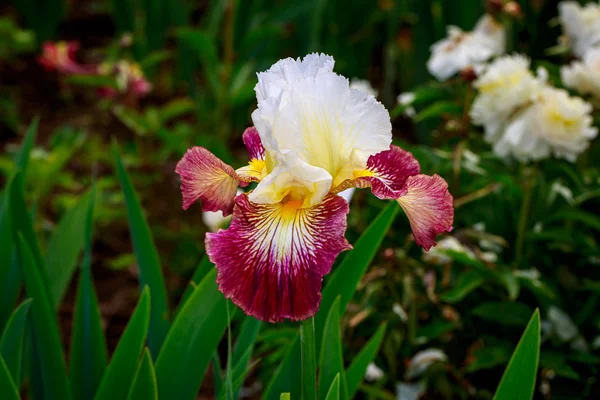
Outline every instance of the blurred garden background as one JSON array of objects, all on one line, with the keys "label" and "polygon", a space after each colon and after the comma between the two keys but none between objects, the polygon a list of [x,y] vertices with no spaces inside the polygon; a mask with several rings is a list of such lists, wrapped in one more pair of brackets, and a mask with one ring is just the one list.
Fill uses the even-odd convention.
[{"label": "blurred garden background", "polygon": [[[346,236],[355,249],[340,256],[324,283],[324,305],[341,302],[340,315],[317,314],[317,341],[325,320],[335,323],[347,382],[344,398],[387,399],[491,399],[514,350],[536,308],[541,314],[541,346],[534,399],[600,399],[600,164],[600,143],[593,139],[600,124],[600,57],[587,54],[600,46],[600,5],[591,1],[581,16],[590,29],[576,36],[555,0],[4,0],[0,6],[0,328],[0,353],[23,399],[156,398],[129,388],[141,388],[142,365],[155,372],[159,398],[279,398],[280,393],[296,391],[299,379],[297,323],[262,324],[229,303],[226,317],[224,296],[214,288],[214,270],[204,251],[204,235],[229,223],[217,214],[204,213],[198,204],[183,212],[176,164],[190,146],[204,146],[230,165],[245,165],[247,158],[241,136],[256,106],[257,74],[281,59],[320,52],[335,58],[335,72],[348,78],[352,86],[374,95],[391,112],[393,143],[414,153],[424,173],[443,176],[455,201],[454,230],[438,237],[438,246],[426,253],[413,242],[410,225],[397,206],[388,206],[364,189],[351,197]],[[536,152],[543,144],[515,140],[503,148],[471,106],[489,87],[477,80],[486,72],[483,65],[505,54],[525,56],[533,77],[576,98],[583,117],[561,102],[550,118],[552,126],[585,126],[586,143],[576,150]],[[485,14],[501,29],[502,46],[480,41],[473,57],[467,49],[455,55],[452,50],[470,41]],[[138,365],[146,337],[135,339],[135,306],[151,307],[149,351]],[[161,356],[155,337],[187,345]],[[449,37],[443,50],[451,55],[432,63],[432,44]],[[565,70],[575,63],[587,69],[574,84]],[[121,351],[122,363],[106,368],[121,339]],[[140,282],[149,286],[150,305],[145,304]],[[190,325],[173,323],[184,312]],[[520,80],[506,90],[511,93],[524,85]],[[9,341],[21,327],[21,341]],[[224,389],[233,373],[232,392]],[[158,314],[165,326],[155,325]]]}]

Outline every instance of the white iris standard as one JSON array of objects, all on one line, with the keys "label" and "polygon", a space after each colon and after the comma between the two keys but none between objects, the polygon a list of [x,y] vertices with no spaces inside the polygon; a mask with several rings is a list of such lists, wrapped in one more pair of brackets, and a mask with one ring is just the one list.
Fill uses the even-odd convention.
[{"label": "white iris standard", "polygon": [[251,116],[266,151],[266,176],[249,196],[251,201],[260,204],[274,204],[287,197],[301,201],[303,207],[309,207],[317,204],[326,196],[330,189],[353,177],[353,171],[365,169],[369,157],[389,148],[391,141],[391,125],[388,111],[373,96],[359,90],[351,89],[347,79],[333,72],[333,58],[323,55],[312,54],[296,61],[289,59],[280,61],[267,71],[258,75],[259,81],[256,87],[258,108]]},{"label": "white iris standard", "polygon": [[484,15],[477,23],[472,32],[466,32],[455,26],[447,27],[448,37],[435,43],[431,47],[432,54],[427,64],[428,71],[438,80],[444,81],[469,66],[477,65],[505,52],[505,30],[491,15]]}]

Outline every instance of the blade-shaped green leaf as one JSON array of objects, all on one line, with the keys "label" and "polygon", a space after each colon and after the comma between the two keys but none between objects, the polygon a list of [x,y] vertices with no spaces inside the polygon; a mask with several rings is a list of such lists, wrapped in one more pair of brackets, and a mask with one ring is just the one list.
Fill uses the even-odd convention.
[{"label": "blade-shaped green leaf", "polygon": [[316,362],[316,351],[314,327],[314,319],[312,317],[302,321],[300,328],[301,356],[301,369],[302,391],[302,399],[317,399]]},{"label": "blade-shaped green leaf", "polygon": [[[259,360],[257,360],[250,365],[238,364],[234,369],[232,373],[233,378],[232,381],[232,392],[237,393],[240,391],[245,378],[252,369],[258,364]],[[220,389],[218,399],[221,400],[225,400],[228,395],[228,390],[224,387]],[[252,349],[248,349],[248,350],[244,355],[244,357],[250,358],[252,354]],[[235,399],[239,398],[239,395],[234,394],[233,398]]]},{"label": "blade-shaped green leaf", "polygon": [[70,282],[77,263],[80,252],[84,244],[84,234],[86,217],[92,200],[92,192],[88,192],[81,197],[76,205],[65,214],[48,243],[46,254],[46,264],[49,274],[52,278],[50,289],[54,304],[58,306],[62,300]]},{"label": "blade-shaped green leaf", "polygon": [[2,356],[0,356],[0,398],[4,400],[20,400],[20,396],[17,388],[13,380],[10,372]]},{"label": "blade-shaped green leaf", "polygon": [[0,340],[0,354],[5,361],[14,382],[18,384],[21,380],[21,369],[23,358],[24,342],[25,334],[28,322],[29,311],[32,300],[28,299],[21,303],[17,309],[12,313],[5,327]]},{"label": "blade-shaped green leaf", "polygon": [[[245,374],[248,368],[256,340],[260,329],[262,325],[261,321],[251,316],[246,316],[243,323],[236,343],[233,350],[232,362],[233,368],[233,383],[237,382],[240,377]],[[239,390],[234,390],[234,398],[239,398]]]},{"label": "blade-shaped green leaf", "polygon": [[369,364],[373,361],[378,351],[385,334],[387,324],[383,322],[373,336],[355,357],[346,371],[346,379],[348,391],[348,398],[353,398],[356,394],[363,380]]},{"label": "blade-shaped green leaf", "polygon": [[326,396],[323,398],[326,400],[339,400],[340,398],[340,374],[336,375],[328,390]]},{"label": "blade-shaped green leaf", "polygon": [[323,328],[330,309],[337,296],[340,295],[340,309],[342,315],[352,298],[360,281],[377,253],[382,242],[400,209],[396,201],[385,207],[367,228],[354,245],[354,249],[348,252],[331,277],[326,283],[319,310],[315,318],[315,327],[317,346],[321,344]]},{"label": "blade-shaped green leaf", "polygon": [[340,298],[338,297],[332,306],[327,319],[323,335],[320,357],[319,397],[321,399],[326,397],[330,387],[336,378],[340,380],[339,388],[340,387],[339,393],[342,399],[348,398],[346,387],[343,360],[342,345],[340,329],[340,307],[339,309]]},{"label": "blade-shaped green leaf", "polygon": [[32,362],[39,370],[41,381],[32,383],[36,385],[43,385],[44,398],[60,400],[70,400],[71,396],[66,367],[62,349],[58,325],[55,316],[55,311],[46,282],[42,276],[40,264],[36,264],[31,248],[23,235],[19,233],[18,246],[19,264],[20,264],[26,288],[27,296],[34,300],[31,307],[32,319],[32,337],[34,341],[35,357]]},{"label": "blade-shaped green leaf", "polygon": [[[20,149],[16,156],[15,161],[16,168],[9,180],[5,190],[0,197],[0,329],[2,329],[17,300],[16,298],[20,289],[20,276],[16,262],[14,232],[13,234],[12,221],[13,217],[10,209],[11,193],[16,190],[13,186],[15,183],[16,174],[20,174],[22,177],[26,176],[31,150],[34,144],[39,118],[35,118],[30,125],[27,131]],[[19,185],[24,183],[23,177],[18,183]]]},{"label": "blade-shaped green leaf", "polygon": [[202,258],[202,259],[196,269],[183,295],[175,312],[175,316],[179,314],[179,312],[183,306],[189,298],[197,286],[208,273],[214,268],[214,264],[212,264],[207,256]]},{"label": "blade-shaped green leaf", "polygon": [[146,287],[143,291],[137,306],[118,344],[98,389],[95,400],[125,400],[128,394],[137,370],[138,364],[146,339],[150,318],[151,302],[150,288]]},{"label": "blade-shaped green leaf", "polygon": [[24,139],[20,149],[16,156],[15,163],[17,168],[20,170],[24,180],[27,176],[27,172],[30,156],[31,151],[35,143],[35,139],[37,132],[39,121],[39,117],[35,117],[32,121],[28,128]]},{"label": "blade-shaped green leaf", "polygon": [[83,235],[85,242],[85,249],[79,281],[75,306],[71,345],[70,368],[71,387],[74,399],[89,399],[93,398],[105,372],[108,358],[105,340],[102,328],[101,319],[98,303],[91,276],[91,261],[94,203],[96,193],[95,186],[90,193],[90,201],[85,220],[85,226]]},{"label": "blade-shaped green leaf", "polygon": [[[6,253],[6,258],[9,262],[0,268],[0,326],[3,326],[16,305],[21,288],[22,277],[21,276],[21,269],[15,248],[11,245],[18,242],[18,233],[21,232],[29,245],[35,261],[42,268],[38,269],[45,286],[48,281],[46,269],[41,254],[36,235],[33,229],[32,220],[25,201],[23,174],[18,170],[12,178],[5,194],[6,208],[8,215],[6,221],[11,230],[10,237],[7,242],[10,255]],[[0,262],[3,258],[0,254]]]},{"label": "blade-shaped green leaf", "polygon": [[526,305],[522,303],[504,301],[499,302],[492,302],[484,303],[472,310],[472,314],[486,320],[496,322],[504,325],[521,326],[521,327],[526,325],[533,311]]},{"label": "blade-shaped green leaf", "polygon": [[219,292],[216,281],[216,270],[212,270],[196,288],[175,319],[155,364],[159,390],[159,398],[194,399],[199,388],[213,353],[224,333],[227,325],[227,317],[226,302],[224,296]]},{"label": "blade-shaped green leaf", "polygon": [[264,399],[271,399],[275,400],[279,398],[281,393],[287,390],[291,396],[292,393],[299,398],[302,392],[301,379],[298,379],[298,367],[301,363],[301,353],[300,336],[298,333],[288,347],[282,361],[275,372],[265,391]]},{"label": "blade-shaped green leaf", "polygon": [[[355,244],[354,249],[347,254],[326,284],[323,293],[319,311],[315,317],[315,331],[316,343],[320,348],[322,337],[322,333],[326,320],[327,315],[335,299],[340,295],[340,309],[345,310],[355,292],[359,282],[369,266],[400,209],[397,203],[393,202],[386,207],[367,228]],[[297,366],[300,362],[300,341],[298,336],[288,349],[280,365],[267,386],[264,397],[275,400],[284,392],[289,392],[294,396],[300,396],[300,388],[297,377]]]},{"label": "blade-shaped green leaf", "polygon": [[494,400],[531,400],[533,397],[540,354],[540,319],[539,310],[536,309],[527,326],[515,350],[503,375],[494,397]]},{"label": "blade-shaped green leaf", "polygon": [[460,275],[453,287],[445,293],[440,297],[444,302],[453,303],[457,302],[461,300],[465,297],[471,292],[476,289],[484,283],[485,279],[481,274],[475,271],[469,271]]},{"label": "blade-shaped green leaf", "polygon": [[158,392],[156,376],[150,353],[148,349],[146,349],[143,355],[138,368],[131,390],[127,399],[130,400],[158,400]]},{"label": "blade-shaped green leaf", "polygon": [[152,302],[150,328],[148,335],[148,345],[152,354],[156,357],[166,336],[169,329],[167,297],[165,284],[161,270],[160,259],[152,238],[151,232],[130,179],[122,163],[116,144],[113,149],[116,165],[118,178],[121,184],[125,199],[133,246],[140,271],[141,286],[148,285],[152,296]]}]

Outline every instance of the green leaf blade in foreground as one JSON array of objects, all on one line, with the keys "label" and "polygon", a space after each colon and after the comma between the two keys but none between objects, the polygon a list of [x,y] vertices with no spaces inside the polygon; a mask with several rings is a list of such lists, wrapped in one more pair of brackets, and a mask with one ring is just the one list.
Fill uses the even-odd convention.
[{"label": "green leaf blade in foreground", "polygon": [[17,388],[11,376],[11,374],[3,358],[0,355],[0,398],[4,400],[20,400],[20,396]]},{"label": "green leaf blade in foreground", "polygon": [[348,391],[348,398],[353,398],[357,392],[363,380],[369,364],[373,361],[379,349],[387,327],[387,323],[382,323],[373,337],[372,337],[356,356],[346,371],[346,379]]},{"label": "green leaf blade in foreground", "polygon": [[32,361],[39,369],[41,379],[38,384],[43,384],[43,388],[39,388],[47,399],[66,400],[72,399],[67,375],[67,371],[62,349],[60,335],[54,307],[51,301],[49,292],[40,270],[44,267],[36,264],[33,254],[23,235],[19,234],[18,248],[19,262],[21,266],[26,288],[27,296],[34,300],[31,306],[32,320],[32,337],[37,358]]},{"label": "green leaf blade in foreground", "polygon": [[138,367],[138,363],[145,343],[150,320],[151,300],[150,290],[146,287],[143,291],[137,306],[118,344],[98,389],[95,400],[126,400]]},{"label": "green leaf blade in foreground", "polygon": [[340,398],[340,376],[336,375],[330,387],[329,388],[325,397],[322,397],[326,400],[339,400]]},{"label": "green leaf blade in foreground", "polygon": [[165,282],[162,274],[159,256],[153,240],[149,226],[144,215],[138,198],[135,192],[131,181],[125,169],[115,144],[113,150],[118,177],[124,194],[129,222],[132,242],[139,268],[142,287],[148,284],[152,297],[150,328],[148,335],[148,345],[153,356],[157,356],[169,329],[167,296]]},{"label": "green leaf blade in foreground", "polygon": [[20,170],[25,180],[27,172],[30,156],[31,151],[35,143],[35,136],[36,138],[39,122],[39,117],[35,117],[32,121],[27,130],[23,142],[19,151],[16,156],[15,163],[16,167]]},{"label": "green leaf blade in foreground", "polygon": [[28,299],[21,303],[11,316],[8,321],[0,339],[0,355],[4,360],[14,382],[18,385],[21,381],[21,368],[23,359],[24,341],[30,308],[32,300]]},{"label": "green leaf blade in foreground", "polygon": [[176,318],[163,345],[155,364],[156,373],[158,382],[159,398],[193,399],[196,395],[213,354],[225,331],[227,324],[227,318],[226,301],[223,295],[219,292],[216,281],[216,270],[212,270],[200,283],[183,306]]},{"label": "green leaf blade in foreground", "polygon": [[[383,240],[400,209],[398,202],[392,202],[382,210],[372,223],[368,227],[354,245],[354,249],[348,252],[325,285],[319,310],[315,318],[315,332],[316,344],[320,349],[323,329],[327,315],[334,301],[340,295],[340,310],[345,310],[353,296],[360,281],[376,254]],[[268,384],[264,397],[268,399],[277,400],[280,394],[290,392],[292,397],[300,397],[300,391],[297,376],[297,366],[300,362],[300,344],[299,335],[291,344],[279,367]]]},{"label": "green leaf blade in foreground", "polygon": [[48,243],[46,255],[46,264],[48,273],[52,278],[50,289],[54,304],[59,305],[68,287],[77,264],[79,254],[84,244],[84,234],[85,226],[84,222],[88,213],[92,199],[92,192],[88,192],[81,197],[76,205],[65,214]]},{"label": "green leaf blade in foreground", "polygon": [[77,291],[75,306],[71,345],[70,368],[70,377],[72,393],[75,400],[84,399],[93,399],[99,385],[105,372],[108,359],[106,345],[101,323],[101,317],[97,299],[93,284],[91,272],[91,261],[94,201],[96,194],[95,188],[91,189],[91,198],[85,219],[84,237],[85,241],[85,249]]},{"label": "green leaf blade in foreground", "polygon": [[148,349],[146,349],[140,362],[131,390],[127,399],[130,400],[158,400],[158,393],[157,382],[151,356]]},{"label": "green leaf blade in foreground", "polygon": [[301,356],[301,361],[302,399],[317,399],[316,364],[316,350],[314,330],[314,319],[312,317],[302,321],[300,328]]},{"label": "green leaf blade in foreground", "polygon": [[540,354],[540,319],[539,310],[536,309],[527,326],[515,350],[503,375],[493,399],[496,400],[531,400],[533,397]]},{"label": "green leaf blade in foreground", "polygon": [[347,399],[346,380],[344,372],[341,334],[340,331],[340,319],[339,296],[331,308],[325,326],[320,356],[319,399],[326,398],[330,387],[333,383],[335,379],[339,379],[338,388],[340,398]]},{"label": "green leaf blade in foreground", "polygon": [[375,219],[367,228],[354,245],[354,249],[347,253],[345,257],[335,270],[325,286],[319,310],[315,318],[315,329],[317,347],[321,344],[323,328],[330,309],[339,294],[340,296],[340,309],[342,315],[350,302],[360,281],[377,253],[387,233],[399,211],[400,207],[394,200],[381,211]]}]

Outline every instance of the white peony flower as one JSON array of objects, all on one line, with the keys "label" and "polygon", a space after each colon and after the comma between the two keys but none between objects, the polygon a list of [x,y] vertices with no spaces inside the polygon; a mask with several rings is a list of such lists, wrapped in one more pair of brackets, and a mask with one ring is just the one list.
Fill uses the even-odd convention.
[{"label": "white peony flower", "polygon": [[561,67],[561,75],[564,85],[575,90],[584,95],[591,95],[594,103],[600,106],[600,47],[588,51],[584,56],[582,61],[575,61],[570,65]]},{"label": "white peony flower", "polygon": [[594,3],[589,3],[583,6],[574,1],[564,1],[559,4],[559,18],[569,47],[575,55],[581,58],[592,48],[600,46],[600,4]]},{"label": "white peony flower", "polygon": [[463,253],[470,257],[474,257],[473,252],[462,244],[454,236],[446,236],[438,241],[437,245],[433,247],[427,252],[424,251],[422,256],[423,260],[431,264],[442,265],[449,264],[453,259],[445,252],[449,250]]},{"label": "white peony flower", "polygon": [[370,82],[371,81],[356,78],[352,78],[350,81],[350,88],[353,89],[358,90],[373,96],[376,97],[378,96],[378,90],[374,89]]},{"label": "white peony flower", "polygon": [[532,133],[539,135],[556,157],[564,158],[573,162],[579,154],[589,147],[589,141],[598,135],[598,129],[592,126],[591,105],[578,97],[569,96],[567,91],[550,87],[545,87],[534,105],[535,114],[534,125],[532,129]]},{"label": "white peony flower", "polygon": [[529,60],[521,55],[502,56],[487,66],[480,77],[473,84],[478,91],[478,95],[473,104],[470,113],[473,123],[484,127],[485,137],[488,141],[496,141],[502,133],[508,118],[514,113],[517,108],[525,106],[535,98],[541,86],[541,82],[529,70]]},{"label": "white peony flower", "polygon": [[448,26],[448,37],[433,44],[431,48],[432,53],[427,65],[428,70],[437,80],[444,81],[469,66],[473,66],[484,62],[496,55],[504,54],[505,48],[505,31],[502,25],[497,22],[490,15],[484,15],[478,22],[472,32],[465,32],[455,26]]},{"label": "white peony flower", "polygon": [[470,114],[474,124],[483,126],[486,140],[493,145],[494,152],[501,157],[513,157],[522,162],[546,158],[551,154],[572,161],[589,146],[589,141],[597,135],[597,128],[592,127],[591,105],[577,97],[572,97],[564,90],[553,88],[546,83],[547,71],[540,69],[536,78],[528,69],[529,61],[525,58],[519,55],[502,57],[491,64],[486,71],[474,84],[479,93],[473,104]]}]

